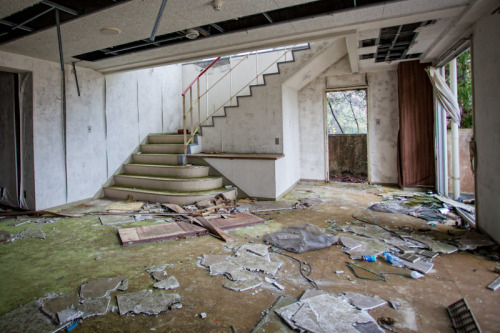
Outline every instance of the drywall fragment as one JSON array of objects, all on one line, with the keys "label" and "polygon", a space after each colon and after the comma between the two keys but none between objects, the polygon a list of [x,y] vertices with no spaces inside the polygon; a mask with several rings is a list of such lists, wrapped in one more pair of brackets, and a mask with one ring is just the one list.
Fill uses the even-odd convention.
[{"label": "drywall fragment", "polygon": [[126,291],[128,288],[128,283],[129,283],[128,279],[124,279],[121,283],[117,289],[121,291]]},{"label": "drywall fragment", "polygon": [[240,257],[234,257],[230,258],[228,262],[230,262],[247,269],[253,272],[261,272],[268,275],[274,276],[281,267],[283,263],[279,261],[275,262],[267,261],[261,257],[255,256],[242,256]]},{"label": "drywall fragment", "polygon": [[217,262],[211,265],[210,266],[210,276],[212,276],[221,275],[231,271],[236,271],[241,269],[241,266],[238,265],[234,263],[228,261],[225,261],[221,262]]},{"label": "drywall fragment", "polygon": [[166,279],[168,275],[167,275],[166,271],[155,271],[151,273],[150,272],[151,277],[155,280],[157,281],[161,281]]},{"label": "drywall fragment", "polygon": [[10,312],[0,316],[0,332],[52,332],[58,329],[58,325],[56,325],[44,314],[40,310],[41,303],[38,301],[34,301],[17,308]]},{"label": "drywall fragment", "polygon": [[171,276],[154,284],[153,286],[158,289],[163,289],[167,290],[171,289],[175,289],[179,287],[179,283],[175,276]]},{"label": "drywall fragment", "polygon": [[267,333],[271,332],[290,333],[296,332],[290,328],[279,318],[275,312],[278,309],[296,302],[297,300],[291,297],[287,296],[280,296],[270,309],[266,312],[264,316],[259,322],[252,330],[251,333]]},{"label": "drywall fragment", "polygon": [[94,316],[101,316],[106,314],[108,310],[111,299],[109,295],[108,297],[96,298],[89,298],[84,300],[77,306],[77,310],[83,312],[83,319]]},{"label": "drywall fragment", "polygon": [[70,296],[60,296],[62,297],[54,296],[49,297],[41,300],[41,309],[46,315],[50,316],[55,323],[58,323],[57,313],[66,309],[75,309],[78,305],[80,300],[77,294]]},{"label": "drywall fragment", "polygon": [[248,290],[253,289],[260,286],[262,282],[255,278],[251,280],[241,281],[233,282],[235,281],[230,281],[223,283],[223,287],[235,291],[244,291]]},{"label": "drywall fragment", "polygon": [[450,254],[455,252],[458,251],[458,248],[452,245],[446,244],[442,242],[435,240],[428,236],[418,235],[419,234],[415,234],[410,237],[418,241],[427,245],[431,248],[432,251],[446,254]]},{"label": "drywall fragment", "polygon": [[181,297],[177,294],[152,293],[152,290],[143,290],[141,291],[128,293],[116,296],[119,309],[120,315],[124,315],[130,312],[138,314],[141,313],[152,315],[167,311],[173,308],[177,308],[176,304],[181,303]]},{"label": "drywall fragment", "polygon": [[148,268],[147,267],[147,272],[150,273],[159,271],[163,271],[167,268],[169,267],[173,267],[173,265],[171,264],[161,264],[159,265],[155,265]]},{"label": "drywall fragment", "polygon": [[346,236],[342,236],[341,238],[340,236],[340,240],[342,244],[342,245],[350,250],[353,250],[358,248],[362,246],[362,243],[358,242],[351,238]]},{"label": "drywall fragment", "polygon": [[434,264],[428,261],[424,260],[420,260],[414,263],[411,262],[403,259],[400,259],[407,268],[426,274],[433,268]]},{"label": "drywall fragment", "polygon": [[205,254],[202,258],[200,264],[208,268],[211,264],[222,262],[227,260],[230,256],[226,255],[209,255]]},{"label": "drywall fragment", "polygon": [[285,287],[277,282],[276,279],[272,279],[267,277],[265,277],[266,282],[267,282],[273,285],[278,289],[280,290],[284,290],[285,288]]},{"label": "drywall fragment", "polygon": [[35,226],[28,228],[19,232],[16,238],[35,238],[44,239],[46,238],[45,233],[41,230],[40,226]]},{"label": "drywall fragment", "polygon": [[371,322],[361,323],[354,323],[353,326],[356,330],[362,333],[383,333],[385,332],[380,326],[375,323],[370,321]]},{"label": "drywall fragment", "polygon": [[351,292],[346,292],[344,293],[348,300],[350,304],[361,310],[369,310],[384,305],[388,304],[387,303],[386,301],[376,296],[374,297],[364,295],[359,293]]},{"label": "drywall fragment", "polygon": [[68,322],[72,321],[75,319],[82,318],[83,316],[83,312],[73,308],[69,309],[66,309],[62,310],[57,313],[57,318],[59,323],[64,324]]},{"label": "drywall fragment", "polygon": [[322,290],[314,289],[307,289],[302,295],[300,298],[301,301],[316,296],[326,294],[328,294],[328,292]]},{"label": "drywall fragment", "polygon": [[240,268],[236,270],[232,270],[225,273],[224,274],[225,277],[232,281],[244,281],[249,280],[255,278],[255,275],[247,270],[243,269],[244,268]]},{"label": "drywall fragment", "polygon": [[122,281],[126,279],[126,276],[119,276],[117,277],[101,279],[90,281],[82,285],[80,289],[80,298],[94,298],[105,297],[109,295],[113,291],[117,289],[120,285]]}]

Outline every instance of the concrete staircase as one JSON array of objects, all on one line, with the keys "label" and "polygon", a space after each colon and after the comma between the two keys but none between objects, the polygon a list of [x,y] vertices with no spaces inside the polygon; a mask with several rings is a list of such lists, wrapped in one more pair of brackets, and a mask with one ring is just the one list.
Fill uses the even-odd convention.
[{"label": "concrete staircase", "polygon": [[[227,189],[222,186],[223,178],[209,175],[209,166],[186,165],[186,156],[183,152],[183,135],[175,134],[149,134],[146,144],[141,144],[140,151],[132,155],[131,162],[123,165],[121,172],[113,177],[113,185],[103,187],[105,197],[124,200],[130,196],[136,200],[141,200],[153,202],[165,202],[186,205],[202,200],[212,198],[221,193],[231,199],[236,199],[236,192],[235,188]],[[195,136],[194,144],[188,145],[188,154],[200,152],[199,137]]]}]

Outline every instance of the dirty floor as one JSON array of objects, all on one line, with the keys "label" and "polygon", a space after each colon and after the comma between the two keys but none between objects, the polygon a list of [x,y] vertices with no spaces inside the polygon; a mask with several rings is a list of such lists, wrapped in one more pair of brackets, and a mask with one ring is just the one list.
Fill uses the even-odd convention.
[{"label": "dirty floor", "polygon": [[[352,215],[368,217],[389,228],[411,227],[416,230],[427,226],[426,221],[402,214],[384,213],[367,210],[368,204],[382,200],[378,194],[394,190],[389,188],[358,184],[332,183],[328,184],[300,183],[281,202],[264,204],[267,209],[286,207],[283,202],[295,202],[300,198],[320,198],[324,203],[303,209],[260,212],[255,214],[267,220],[264,224],[228,231],[239,240],[235,243],[225,243],[211,236],[195,237],[128,246],[121,246],[117,233],[118,228],[146,225],[154,222],[144,221],[119,225],[102,225],[97,216],[66,218],[39,225],[46,239],[28,238],[0,245],[0,316],[20,306],[49,295],[73,295],[78,293],[81,285],[91,280],[125,275],[129,281],[128,292],[151,289],[154,283],[146,269],[152,265],[169,264],[168,274],[176,277],[181,287],[175,290],[182,298],[182,308],[152,316],[145,315],[121,316],[117,311],[83,320],[72,332],[142,332],[146,331],[169,332],[249,332],[259,321],[267,309],[282,295],[298,298],[306,290],[314,287],[300,275],[297,261],[272,253],[270,259],[283,261],[283,265],[275,276],[283,291],[266,282],[256,289],[238,292],[221,287],[228,280],[221,276],[212,276],[197,263],[203,254],[232,254],[230,247],[250,242],[260,243],[266,234],[291,226],[311,223],[323,229],[331,225],[324,220],[336,220],[340,226],[355,221]],[[352,260],[342,250],[342,245],[334,245],[326,249],[290,255],[311,265],[312,271],[309,277],[315,281],[320,289],[332,293],[357,292],[399,302],[402,306],[397,310],[384,306],[369,311],[374,318],[389,317],[396,319],[393,329],[397,332],[454,332],[445,307],[462,298],[466,299],[483,332],[498,332],[500,321],[497,310],[500,303],[500,290],[495,292],[485,287],[499,275],[493,272],[496,262],[474,254],[463,252],[440,256],[434,259],[434,269],[419,280],[397,275],[387,275],[387,282],[357,279],[345,264],[353,262],[375,272],[399,272],[397,268],[380,259],[373,263]],[[63,211],[78,213],[98,210],[112,203],[107,200],[95,200],[64,207]],[[438,225],[438,231],[425,232],[443,240],[465,232],[454,227]],[[32,227],[33,223],[9,226],[13,222],[2,219],[0,229],[13,233]],[[112,294],[111,305],[116,305],[116,296],[123,292],[117,291]],[[207,313],[203,319],[201,313]]]}]

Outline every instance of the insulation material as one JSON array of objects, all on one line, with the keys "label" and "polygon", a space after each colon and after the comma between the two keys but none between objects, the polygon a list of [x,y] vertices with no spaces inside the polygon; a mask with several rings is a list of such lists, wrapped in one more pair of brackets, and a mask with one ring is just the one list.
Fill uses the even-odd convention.
[{"label": "insulation material", "polygon": [[457,99],[451,91],[449,87],[443,77],[438,73],[434,67],[430,66],[425,69],[429,77],[431,83],[433,87],[434,94],[443,108],[450,117],[455,120],[456,123],[460,124],[461,118],[461,112],[458,103]]},{"label": "insulation material", "polygon": [[409,62],[401,62],[398,66],[399,123],[398,154],[398,163],[399,185],[403,187],[430,186],[434,186],[435,180],[434,151],[434,122],[433,99],[432,87],[425,72],[426,64],[421,64],[417,61],[411,61]]}]

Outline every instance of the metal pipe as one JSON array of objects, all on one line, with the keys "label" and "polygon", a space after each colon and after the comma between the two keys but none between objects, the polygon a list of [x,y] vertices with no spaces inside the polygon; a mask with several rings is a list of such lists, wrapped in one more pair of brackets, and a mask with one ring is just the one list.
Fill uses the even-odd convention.
[{"label": "metal pipe", "polygon": [[152,41],[154,41],[156,36],[157,30],[159,26],[164,10],[167,2],[167,0],[163,0],[158,13],[152,32],[149,39]]},{"label": "metal pipe", "polygon": [[75,62],[72,62],[73,71],[75,79],[76,86],[78,95],[80,98],[80,92],[78,79],[76,69]]},{"label": "metal pipe", "polygon": [[[444,143],[442,148],[443,150],[443,157],[444,155],[443,161],[444,167],[443,165],[444,175],[443,174],[444,181],[444,192],[445,196],[449,196],[449,191],[448,186],[449,188],[448,171],[448,152],[447,135],[447,131],[446,114],[440,103],[438,103],[439,107],[439,109],[441,112],[441,127],[443,132],[444,138]],[[440,70],[443,78],[446,77],[445,74],[445,67],[442,67]]]},{"label": "metal pipe", "polygon": [[187,152],[187,147],[186,142],[187,144],[186,124],[186,96],[184,95],[182,95],[183,103],[183,132],[184,150],[184,154],[188,153]]},{"label": "metal pipe", "polygon": [[201,125],[201,110],[200,93],[200,82],[198,77],[197,82],[197,92],[198,110],[198,125],[202,126]]},{"label": "metal pipe", "polygon": [[[459,140],[459,125],[452,117],[451,123],[452,145],[452,167],[453,195],[453,199],[456,200],[460,198],[460,173]],[[450,88],[456,99],[458,96],[457,71],[456,58],[450,62]]]},{"label": "metal pipe", "polygon": [[41,3],[59,10],[70,14],[75,16],[79,15],[79,13],[78,11],[67,7],[54,2],[47,0],[43,0],[45,1],[41,1]]}]

